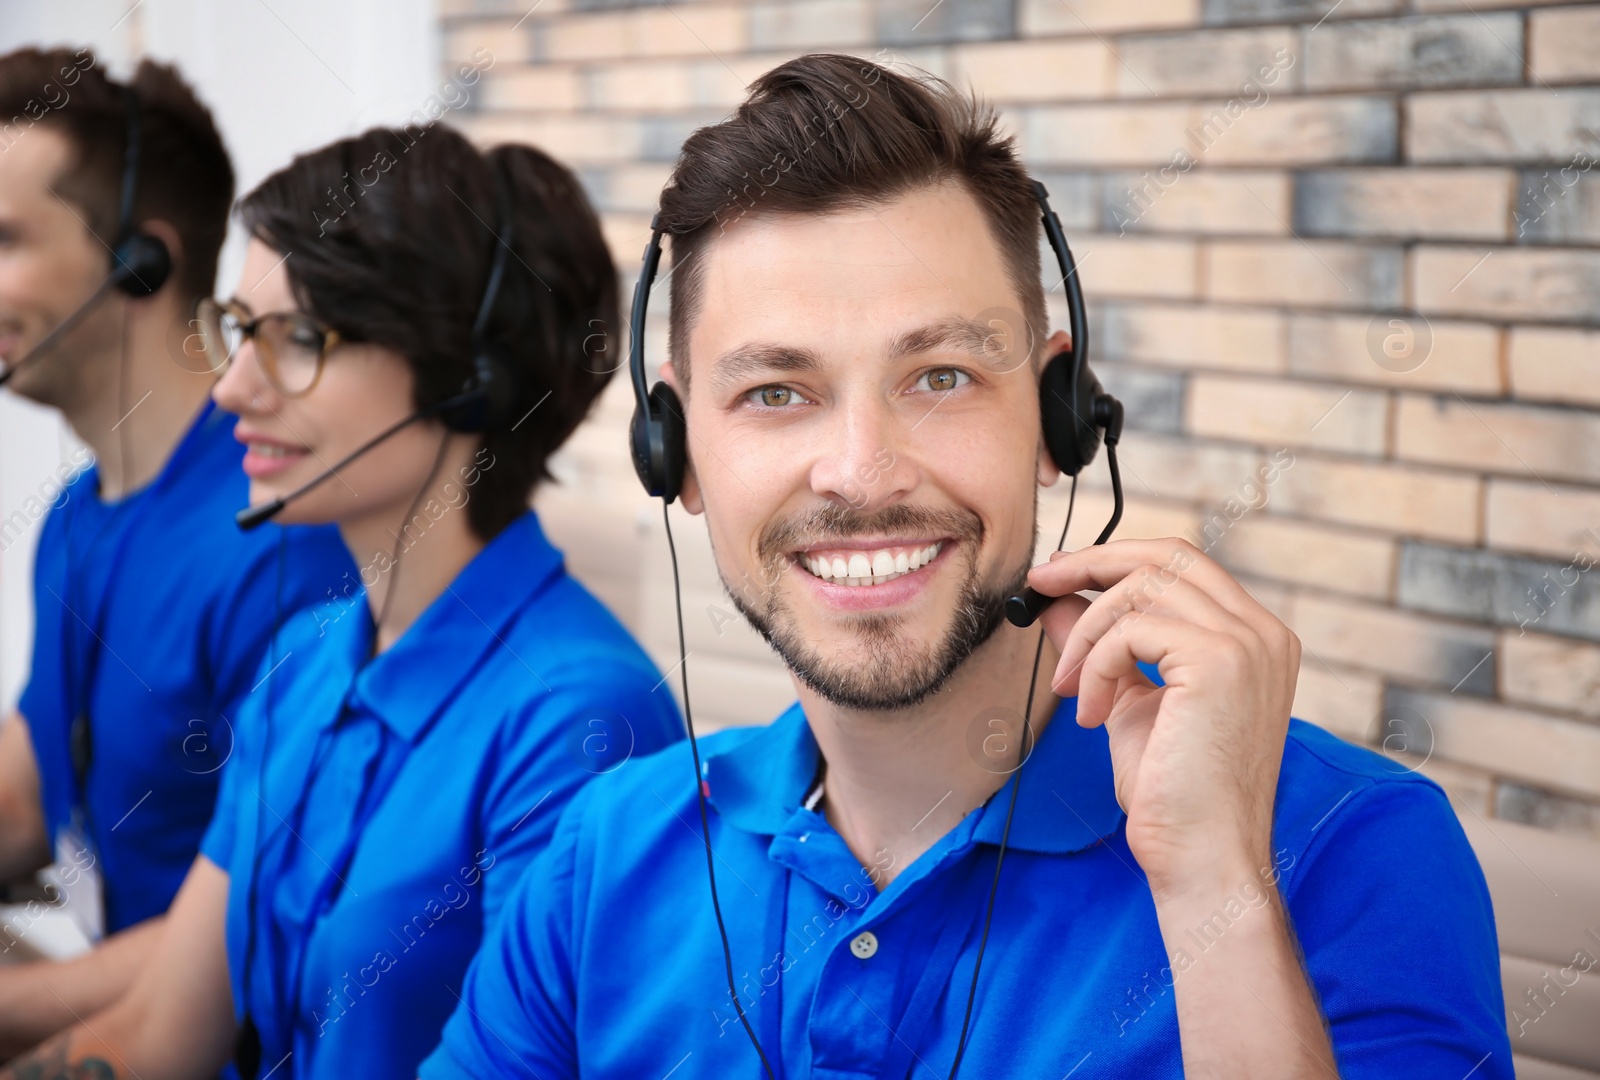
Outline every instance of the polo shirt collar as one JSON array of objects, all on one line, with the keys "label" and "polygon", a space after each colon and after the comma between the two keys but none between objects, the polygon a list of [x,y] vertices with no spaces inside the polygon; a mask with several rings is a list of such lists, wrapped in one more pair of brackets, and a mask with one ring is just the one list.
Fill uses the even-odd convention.
[{"label": "polo shirt collar", "polygon": [[[389,650],[368,662],[374,630],[371,617],[352,620],[344,655],[350,667],[349,705],[375,715],[400,737],[413,742],[452,699],[494,649],[512,649],[505,639],[513,620],[563,573],[562,554],[546,539],[536,515],[531,509],[509,524],[478,553]],[[519,655],[536,687],[541,679],[538,655]]]},{"label": "polo shirt collar", "polygon": [[[976,843],[999,844],[1013,787],[1019,774],[1022,782],[1007,847],[1059,855],[1089,847],[1116,831],[1124,815],[1117,801],[1107,735],[1104,726],[1088,729],[1077,726],[1075,697],[1063,699],[1020,773],[1012,776],[986,804],[972,834]],[[798,702],[771,724],[742,739],[703,754],[703,776],[709,801],[732,826],[753,834],[775,836],[784,831],[802,803],[816,775],[820,751]]]}]

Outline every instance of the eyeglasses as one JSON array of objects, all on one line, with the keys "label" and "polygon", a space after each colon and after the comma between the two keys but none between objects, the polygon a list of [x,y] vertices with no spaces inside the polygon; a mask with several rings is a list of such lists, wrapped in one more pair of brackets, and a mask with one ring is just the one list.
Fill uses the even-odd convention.
[{"label": "eyeglasses", "polygon": [[339,333],[308,314],[293,312],[274,312],[252,318],[250,312],[235,301],[219,301],[207,298],[198,302],[196,312],[200,335],[212,373],[222,373],[246,340],[254,340],[263,375],[276,391],[288,397],[300,396],[309,392],[319,380],[325,359],[341,342]]}]

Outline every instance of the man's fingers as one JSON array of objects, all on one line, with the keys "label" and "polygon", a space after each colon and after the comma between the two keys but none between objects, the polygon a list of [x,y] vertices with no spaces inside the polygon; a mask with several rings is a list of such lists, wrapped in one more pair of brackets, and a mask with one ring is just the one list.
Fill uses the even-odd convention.
[{"label": "man's fingers", "polygon": [[1075,594],[1069,594],[1058,599],[1047,607],[1040,617],[1040,621],[1053,646],[1058,650],[1063,649],[1076,623],[1092,603],[1088,598]]},{"label": "man's fingers", "polygon": [[1057,644],[1062,653],[1053,682],[1057,693],[1075,693],[1077,671],[1096,644],[1112,633],[1126,634],[1131,625],[1154,614],[1254,643],[1257,636],[1251,627],[1220,604],[1213,596],[1187,580],[1160,573],[1157,567],[1146,567],[1132,574],[1120,584],[1102,594],[1075,619],[1069,633]]},{"label": "man's fingers", "polygon": [[[1160,664],[1167,656],[1180,652],[1194,653],[1213,633],[1189,622],[1160,615],[1143,614],[1126,616],[1130,624],[1126,632],[1105,634],[1090,650],[1076,676],[1078,687],[1077,717],[1081,726],[1092,727],[1104,723],[1110,715],[1121,679],[1132,676],[1147,681],[1138,667],[1139,662]],[[1054,689],[1058,695],[1066,696],[1059,687]]]},{"label": "man's fingers", "polygon": [[1039,592],[1053,596],[1086,590],[1107,590],[1143,566],[1153,565],[1193,581],[1239,618],[1249,621],[1271,616],[1228,572],[1193,544],[1177,537],[1155,540],[1123,540],[1079,549],[1035,567],[1030,571],[1028,583]]}]

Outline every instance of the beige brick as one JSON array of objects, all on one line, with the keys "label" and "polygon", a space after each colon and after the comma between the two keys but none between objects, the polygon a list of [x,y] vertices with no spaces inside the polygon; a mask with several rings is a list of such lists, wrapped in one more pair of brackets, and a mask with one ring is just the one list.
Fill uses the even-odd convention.
[{"label": "beige brick", "polygon": [[463,22],[450,27],[444,32],[443,56],[452,69],[462,63],[479,64],[485,54],[493,59],[494,65],[521,63],[531,56],[531,38],[528,24],[513,29],[514,19]]},{"label": "beige brick", "polygon": [[1513,170],[1480,168],[1450,169],[1409,167],[1324,170],[1300,174],[1296,180],[1294,221],[1299,234],[1322,236],[1420,237],[1439,239],[1506,240],[1510,238],[1512,208],[1518,181]]},{"label": "beige brick", "polygon": [[1267,373],[1284,371],[1284,318],[1275,312],[1160,304],[1118,304],[1107,306],[1099,345],[1107,354],[1125,359],[1188,368],[1212,368]]},{"label": "beige brick", "polygon": [[1121,0],[1075,0],[1070,5],[1057,0],[1020,0],[1018,7],[1018,24],[1024,36],[1074,35],[1100,31],[1194,26],[1200,24],[1201,0],[1141,0],[1136,4]]},{"label": "beige brick", "polygon": [[565,61],[656,56],[680,56],[701,57],[743,51],[747,38],[747,12],[743,7],[709,3],[640,8],[626,11],[567,15],[535,25],[534,55],[541,59]]},{"label": "beige brick", "polygon": [[1180,103],[1136,104],[1031,107],[1023,113],[1022,145],[1026,159],[1041,164],[1130,166],[1167,165],[1173,158],[1174,152],[1185,148],[1194,113],[1192,106]]},{"label": "beige brick", "polygon": [[981,96],[996,102],[1032,102],[1109,97],[1114,83],[1115,58],[1109,46],[1092,38],[1083,40],[1035,42],[987,42],[958,46],[951,49],[951,65],[956,85],[970,84]]},{"label": "beige brick", "polygon": [[1534,477],[1548,482],[1562,479],[1591,482],[1600,481],[1600,416],[1585,412],[1509,404],[1471,403],[1453,396],[1401,394],[1396,417],[1396,456],[1404,459]]},{"label": "beige brick", "polygon": [[1600,89],[1569,89],[1554,94],[1545,88],[1488,91],[1429,92],[1407,95],[1406,147],[1408,159],[1417,162],[1500,162],[1568,160],[1579,150],[1593,153],[1600,149]]},{"label": "beige brick", "polygon": [[1399,248],[1323,241],[1265,240],[1257,241],[1212,241],[1201,249],[1208,298],[1237,303],[1279,303],[1295,306],[1381,308],[1400,304],[1402,259]]},{"label": "beige brick", "polygon": [[1499,550],[1554,556],[1566,563],[1580,550],[1600,555],[1600,491],[1590,488],[1493,478],[1488,485],[1486,510],[1488,546]]},{"label": "beige brick", "polygon": [[1506,630],[1501,632],[1497,656],[1501,693],[1507,700],[1600,719],[1600,645],[1551,635]]},{"label": "beige brick", "polygon": [[[1198,291],[1196,246],[1193,241],[1186,240],[1114,236],[1096,234],[1073,242],[1075,259],[1097,296],[1175,299],[1194,299]],[[1054,268],[1051,278],[1059,277],[1059,268]]]},{"label": "beige brick", "polygon": [[1212,552],[1226,566],[1281,581],[1377,599],[1390,596],[1395,554],[1394,542],[1386,538],[1339,529],[1322,524],[1278,519],[1252,512],[1241,517],[1222,533]]},{"label": "beige brick", "polygon": [[750,8],[750,40],[754,48],[806,51],[865,45],[873,41],[873,6],[866,0],[779,0],[753,4]]},{"label": "beige brick", "polygon": [[1105,177],[1106,227],[1117,231],[1207,233],[1280,236],[1287,234],[1292,211],[1291,184],[1286,173],[1242,170],[1213,171],[1169,164],[1160,168]]},{"label": "beige brick", "polygon": [[1515,327],[1510,334],[1510,377],[1512,394],[1518,398],[1578,404],[1600,405],[1600,332],[1561,328]]},{"label": "beige brick", "polygon": [[1476,766],[1504,776],[1527,780],[1544,787],[1559,788],[1588,797],[1600,794],[1600,727],[1526,710],[1477,701],[1458,694],[1406,694],[1405,703],[1421,714],[1433,736],[1433,758]]},{"label": "beige brick", "polygon": [[597,110],[639,112],[675,112],[688,109],[696,104],[696,75],[698,62],[686,60],[666,61],[634,61],[587,66],[582,81],[585,108]]},{"label": "beige brick", "polygon": [[[1497,328],[1483,324],[1442,320],[1436,321],[1397,312],[1381,312],[1375,315],[1296,315],[1289,318],[1289,370],[1295,374],[1362,383],[1418,389],[1453,389],[1468,393],[1498,395],[1503,391],[1499,359],[1501,334]],[[1394,371],[1378,361],[1392,366],[1418,365],[1410,371]],[[1390,358],[1390,351],[1406,350],[1399,362]]]},{"label": "beige brick", "polygon": [[1416,308],[1426,314],[1441,313],[1485,318],[1524,319],[1531,317],[1554,320],[1600,322],[1600,251],[1453,248],[1422,245],[1414,250],[1410,260],[1411,290]]},{"label": "beige brick", "polygon": [[[1232,445],[1209,443],[1145,432],[1126,437],[1117,450],[1125,488],[1128,492],[1142,492],[1152,496],[1192,501],[1221,502],[1229,498],[1248,498],[1240,489],[1254,478],[1256,469],[1262,464],[1263,455],[1259,450]],[[1085,477],[1085,483],[1096,489],[1108,487],[1106,473],[1092,469]]]},{"label": "beige brick", "polygon": [[1249,108],[1232,120],[1226,102],[1205,102],[1197,108],[1184,148],[1210,165],[1255,165],[1305,167],[1311,165],[1393,161],[1397,151],[1397,115],[1391,98],[1366,96],[1299,98],[1278,95],[1259,108]]},{"label": "beige brick", "polygon": [[562,112],[577,109],[582,105],[581,82],[575,67],[544,65],[536,66],[497,64],[492,71],[484,75],[483,102],[487,108],[499,110],[518,110]]},{"label": "beige brick", "polygon": [[1191,376],[1186,426],[1195,435],[1255,442],[1273,446],[1308,447],[1371,455],[1384,454],[1389,408],[1388,393],[1230,376],[1198,374]]},{"label": "beige brick", "polygon": [[1261,93],[1293,92],[1300,74],[1296,66],[1296,32],[1286,26],[1240,30],[1209,29],[1177,34],[1145,35],[1124,38],[1119,43],[1121,64],[1117,73],[1118,91],[1123,97],[1169,97],[1230,96],[1247,92],[1243,88],[1249,83],[1251,98]]},{"label": "beige brick", "polygon": [[1495,638],[1493,632],[1485,628],[1343,598],[1302,593],[1295,598],[1290,625],[1302,642],[1305,654],[1331,665],[1346,665],[1416,683],[1430,683],[1449,690],[1466,678],[1479,680],[1470,689],[1485,689],[1493,687]]},{"label": "beige brick", "polygon": [[[666,163],[641,163],[618,166],[607,171],[605,180],[606,210],[633,214],[652,215],[659,206],[660,196],[671,170],[671,165]],[[637,268],[630,265],[625,267],[630,274]]]},{"label": "beige brick", "polygon": [[1303,655],[1291,713],[1294,717],[1317,725],[1356,745],[1370,745],[1376,729],[1382,694],[1382,682],[1369,674],[1346,668],[1333,668]]},{"label": "beige brick", "polygon": [[1600,80],[1600,6],[1588,6],[1574,9],[1537,11],[1529,14],[1528,63],[1534,78],[1550,83]]},{"label": "beige brick", "polygon": [[1375,88],[1415,89],[1426,86],[1453,85],[1512,85],[1522,82],[1522,20],[1519,14],[1499,14],[1486,17],[1474,14],[1331,23],[1305,36],[1305,85],[1311,91]]},{"label": "beige brick", "polygon": [[638,155],[640,144],[640,132],[637,123],[623,118],[553,114],[513,115],[491,113],[464,118],[471,135],[485,145],[514,141],[531,143],[569,166],[623,162]]},{"label": "beige brick", "polygon": [[1290,467],[1282,469],[1270,492],[1269,511],[1376,529],[1395,534],[1473,544],[1479,539],[1480,478],[1451,472],[1333,458],[1301,452]]}]

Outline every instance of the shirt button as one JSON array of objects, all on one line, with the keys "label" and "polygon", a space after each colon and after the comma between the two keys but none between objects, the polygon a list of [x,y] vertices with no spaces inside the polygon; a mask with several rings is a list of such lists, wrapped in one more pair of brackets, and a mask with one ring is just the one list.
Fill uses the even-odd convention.
[{"label": "shirt button", "polygon": [[875,955],[878,949],[878,941],[875,935],[870,931],[864,931],[852,939],[850,947],[853,954],[858,958],[864,960],[869,959]]}]

